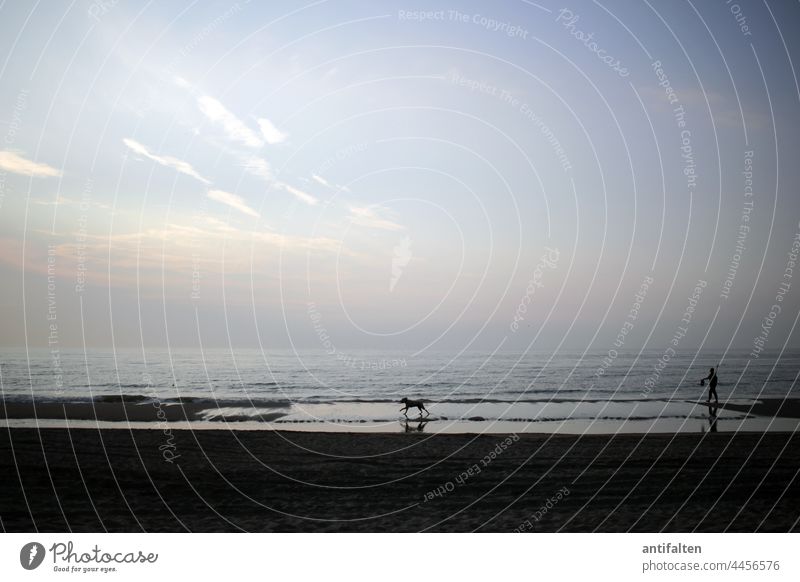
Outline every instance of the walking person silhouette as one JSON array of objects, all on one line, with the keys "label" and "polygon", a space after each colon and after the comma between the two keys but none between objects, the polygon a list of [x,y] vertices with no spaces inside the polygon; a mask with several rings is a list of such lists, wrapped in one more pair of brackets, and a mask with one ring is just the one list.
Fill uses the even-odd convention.
[{"label": "walking person silhouette", "polygon": [[710,370],[709,375],[700,381],[701,386],[704,386],[705,380],[709,380],[709,390],[707,402],[710,402],[713,394],[716,403],[718,403],[718,397],[716,389],[718,381],[717,375],[713,366]]}]

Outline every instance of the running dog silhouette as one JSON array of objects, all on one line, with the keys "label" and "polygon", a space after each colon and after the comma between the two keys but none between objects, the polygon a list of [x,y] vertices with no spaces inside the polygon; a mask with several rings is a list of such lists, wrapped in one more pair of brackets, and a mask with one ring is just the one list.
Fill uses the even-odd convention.
[{"label": "running dog silhouette", "polygon": [[407,417],[407,413],[409,409],[414,408],[418,408],[421,418],[423,410],[427,416],[429,413],[425,407],[424,403],[420,400],[410,400],[404,397],[400,400],[405,406],[399,410],[403,411],[405,416]]}]

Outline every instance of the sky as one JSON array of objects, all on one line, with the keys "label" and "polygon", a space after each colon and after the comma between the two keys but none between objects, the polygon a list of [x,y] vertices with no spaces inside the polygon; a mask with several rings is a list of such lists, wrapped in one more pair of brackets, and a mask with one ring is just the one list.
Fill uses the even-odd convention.
[{"label": "sky", "polygon": [[115,1],[33,2],[12,0],[0,3],[0,316],[0,347],[247,347],[274,349],[490,350],[741,349],[796,347],[800,283],[794,264],[800,230],[800,91],[794,65],[800,61],[797,3],[731,2],[372,2],[145,2]]}]

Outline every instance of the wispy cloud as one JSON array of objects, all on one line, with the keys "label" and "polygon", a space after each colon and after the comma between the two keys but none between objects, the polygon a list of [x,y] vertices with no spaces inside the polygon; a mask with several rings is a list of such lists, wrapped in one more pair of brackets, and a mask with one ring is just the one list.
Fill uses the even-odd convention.
[{"label": "wispy cloud", "polygon": [[245,171],[252,175],[263,179],[269,181],[273,178],[271,167],[264,159],[254,156],[246,156],[241,158],[241,165]]},{"label": "wispy cloud", "polygon": [[[762,129],[769,126],[769,119],[765,114],[745,108],[741,110],[738,103],[731,96],[719,92],[691,87],[676,87],[673,88],[679,103],[695,111],[710,111],[713,123],[718,126],[742,128],[743,119],[748,129]],[[677,105],[670,103],[663,88],[657,87],[644,86],[636,88],[648,110],[665,111],[672,112]]]},{"label": "wispy cloud", "polygon": [[193,89],[193,87],[187,80],[182,77],[178,76],[173,76],[173,82],[179,87],[185,89]]},{"label": "wispy cloud", "polygon": [[280,130],[269,120],[261,117],[258,122],[262,135],[268,144],[277,144],[285,141],[288,136],[288,134]]},{"label": "wispy cloud", "polygon": [[[259,138],[257,134],[246,125],[217,100],[209,96],[200,96],[197,101],[200,111],[210,120],[221,125],[223,129],[230,139],[241,143],[249,147],[257,148],[263,146],[263,141]],[[260,125],[262,120],[258,120]]]},{"label": "wispy cloud", "polygon": [[411,249],[411,238],[406,235],[393,249],[393,253],[389,291],[392,292],[403,274],[403,270],[409,263],[413,257],[413,253]]},{"label": "wispy cloud", "polygon": [[316,205],[319,201],[316,197],[292,186],[288,184],[284,183],[278,183],[277,186],[282,189],[291,194],[303,202],[309,205]]},{"label": "wispy cloud", "polygon": [[151,153],[145,146],[138,142],[128,138],[124,138],[123,143],[130,149],[136,153],[144,157],[152,160],[161,165],[175,169],[179,172],[192,177],[206,184],[210,184],[210,181],[199,175],[189,163],[171,156],[161,156]]},{"label": "wispy cloud", "polygon": [[56,177],[61,176],[61,171],[51,167],[46,164],[36,162],[26,159],[13,151],[0,151],[0,169],[9,172],[28,176],[43,177]]},{"label": "wispy cloud", "polygon": [[[253,281],[258,285],[266,285],[275,280],[279,257],[284,253],[325,253],[350,254],[341,241],[330,237],[292,235],[264,230],[263,225],[256,229],[242,228],[206,213],[181,217],[180,222],[158,224],[154,221],[144,221],[154,225],[141,231],[135,227],[142,221],[138,212],[133,221],[122,220],[112,233],[95,234],[76,231],[59,233],[56,254],[65,272],[74,272],[79,258],[89,267],[86,273],[87,284],[105,288],[109,285],[141,289],[143,293],[156,293],[160,299],[165,288],[181,301],[186,299],[186,282],[198,269],[203,275],[203,289],[211,294],[216,281],[224,284],[226,292],[237,289],[239,301],[250,301]],[[54,234],[49,229],[35,233],[44,237],[42,244],[30,244],[23,254],[21,238],[7,238],[0,232],[0,262],[25,271],[47,274],[48,244],[54,241]],[[111,264],[115,274],[111,283],[107,276]],[[248,275],[241,279],[234,275]],[[253,261],[254,252],[259,260]]]},{"label": "wispy cloud", "polygon": [[338,72],[338,67],[333,67],[324,73],[321,78],[321,81],[327,81],[334,77]]},{"label": "wispy cloud", "polygon": [[229,206],[243,213],[257,218],[260,217],[259,213],[249,206],[246,203],[243,198],[237,195],[221,190],[212,189],[208,191],[207,196],[213,200]]},{"label": "wispy cloud", "polygon": [[103,203],[94,201],[78,200],[59,195],[55,200],[46,200],[32,199],[31,202],[36,205],[43,206],[59,206],[85,208],[92,207],[106,210],[110,210],[111,206]]},{"label": "wispy cloud", "polygon": [[400,231],[405,230],[405,227],[380,216],[373,208],[367,207],[350,207],[351,220],[353,224],[378,229],[393,231]]},{"label": "wispy cloud", "polygon": [[347,187],[332,183],[328,181],[324,178],[318,175],[314,174],[312,176],[313,180],[322,185],[331,189],[339,191],[339,190],[348,192],[351,191]]}]

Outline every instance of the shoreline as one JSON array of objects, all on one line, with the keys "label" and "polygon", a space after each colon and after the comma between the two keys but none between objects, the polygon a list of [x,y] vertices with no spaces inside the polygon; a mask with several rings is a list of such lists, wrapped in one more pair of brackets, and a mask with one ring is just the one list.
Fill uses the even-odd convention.
[{"label": "shoreline", "polygon": [[429,402],[430,416],[422,418],[413,415],[407,418],[397,412],[397,405],[390,401],[282,402],[278,401],[210,400],[187,398],[173,401],[126,396],[88,401],[25,401],[5,399],[0,407],[0,427],[26,428],[159,429],[167,426],[171,429],[212,430],[223,427],[228,430],[255,430],[307,432],[401,433],[405,432],[477,434],[481,433],[592,434],[702,433],[707,432],[800,432],[800,398],[731,399],[718,405],[688,400],[562,400],[506,402]]},{"label": "shoreline", "polygon": [[[9,428],[0,431],[0,469],[8,477],[0,482],[0,516],[5,531],[518,531],[797,531],[800,514],[796,499],[800,498],[800,435],[793,433],[719,433],[662,435],[560,435],[370,434],[278,431],[174,430],[169,436],[153,430],[81,430]],[[541,505],[565,487],[568,493],[542,516]],[[534,529],[523,529],[527,519]]]}]

